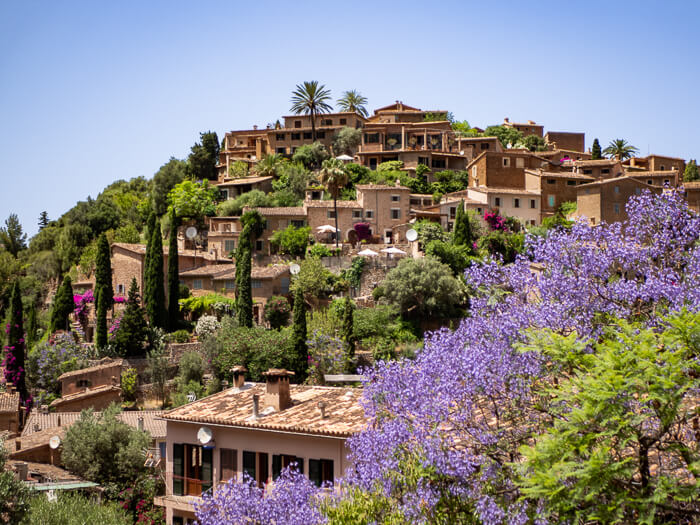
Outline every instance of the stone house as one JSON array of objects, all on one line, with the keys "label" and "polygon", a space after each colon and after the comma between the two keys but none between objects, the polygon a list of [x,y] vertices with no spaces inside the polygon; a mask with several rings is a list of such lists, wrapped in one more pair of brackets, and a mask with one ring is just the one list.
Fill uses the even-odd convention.
[{"label": "stone house", "polygon": [[526,189],[540,192],[540,209],[541,219],[553,215],[563,202],[576,202],[577,198],[577,186],[597,180],[592,177],[593,176],[580,174],[573,172],[552,172],[539,169],[537,170],[525,170],[525,185]]},{"label": "stone house", "polygon": [[625,207],[630,197],[634,195],[640,195],[644,189],[648,189],[658,194],[661,190],[631,177],[624,176],[615,178],[595,181],[577,187],[577,217],[586,217],[592,224],[620,222],[628,218]]},{"label": "stone house", "polygon": [[688,203],[689,208],[697,213],[700,213],[700,181],[696,181],[692,182],[683,182],[683,188],[685,193],[685,197]]},{"label": "stone house", "polygon": [[112,403],[121,401],[121,392],[120,383],[123,360],[118,359],[86,368],[65,373],[58,377],[61,384],[61,397],[53,401],[49,407],[59,412],[79,411],[83,409],[91,408],[98,410],[105,408]]},{"label": "stone house", "polygon": [[524,137],[534,135],[539,137],[543,137],[543,131],[544,129],[543,125],[536,124],[536,121],[528,120],[527,122],[523,123],[510,122],[510,119],[506,117],[503,122],[503,126],[515,129],[523,134]]},{"label": "stone house", "polygon": [[577,174],[588,175],[597,180],[614,178],[622,176],[624,172],[621,161],[614,159],[600,159],[598,160],[576,160],[563,163],[563,170],[570,169]]},{"label": "stone house", "polygon": [[[313,144],[311,120],[311,115],[291,115],[283,117],[284,127],[268,130],[267,134],[271,152],[286,156],[292,156],[301,145]],[[362,128],[366,121],[365,117],[353,112],[340,112],[317,115],[315,120],[316,140],[322,143],[330,152],[335,135],[342,129],[346,127],[357,129]]]},{"label": "stone house", "polygon": [[674,169],[679,173],[683,175],[685,168],[685,160],[680,158],[651,154],[645,157],[639,157],[627,159],[622,163],[628,168],[638,169],[655,172],[656,171],[670,171]]},{"label": "stone house", "polygon": [[332,482],[340,477],[349,465],[346,439],[364,428],[364,414],[359,402],[361,389],[299,385],[290,385],[290,371],[273,369],[265,373],[266,384],[245,382],[241,371],[234,371],[234,387],[167,412],[162,417],[167,422],[166,479],[166,495],[155,499],[155,503],[166,508],[166,524],[183,524],[194,517],[194,505],[206,490],[216,491],[218,485],[232,478],[241,479],[244,472],[260,484],[274,482],[282,469],[295,462],[300,472],[317,484]]},{"label": "stone house", "polygon": [[503,216],[511,216],[520,220],[523,224],[530,225],[537,225],[541,223],[540,206],[541,194],[540,190],[532,189],[481,187],[467,189],[469,199],[477,202],[491,211],[497,211]]},{"label": "stone house", "polygon": [[467,169],[469,173],[469,187],[474,187],[525,188],[525,169],[548,169],[552,166],[557,167],[561,164],[558,160],[553,160],[540,156],[525,149],[513,149],[500,152],[485,151],[480,154],[468,164]]},{"label": "stone house", "polygon": [[20,394],[10,385],[7,391],[0,392],[0,432],[7,431],[12,435],[20,432],[22,421],[22,415],[20,401]]},{"label": "stone house", "polygon": [[585,152],[585,133],[548,131],[544,136],[544,140],[551,149],[569,150],[575,152]]},{"label": "stone house", "polygon": [[660,171],[651,171],[639,170],[632,168],[626,168],[625,172],[627,176],[632,177],[647,184],[661,188],[667,187],[674,188],[678,187],[682,182],[682,174],[680,173],[674,167],[670,170]]},{"label": "stone house", "polygon": [[258,130],[258,126],[254,126],[252,130],[243,130],[227,132],[224,137],[223,144],[219,154],[219,161],[217,165],[217,172],[220,181],[223,177],[228,177],[230,166],[237,161],[245,162],[250,167],[258,160],[270,152],[268,138],[268,131],[270,128]]},{"label": "stone house", "polygon": [[273,176],[252,176],[237,178],[233,178],[226,176],[220,177],[218,182],[214,184],[219,189],[220,197],[220,201],[234,199],[242,194],[246,193],[253,190],[258,190],[267,193],[272,191],[272,186]]}]

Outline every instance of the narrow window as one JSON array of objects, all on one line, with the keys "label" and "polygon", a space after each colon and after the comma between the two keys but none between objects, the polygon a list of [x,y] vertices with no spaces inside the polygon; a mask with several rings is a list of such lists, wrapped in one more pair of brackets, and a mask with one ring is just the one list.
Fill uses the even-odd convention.
[{"label": "narrow window", "polygon": [[233,449],[228,449],[222,448],[220,451],[220,481],[226,481],[236,477],[237,467],[237,450]]}]

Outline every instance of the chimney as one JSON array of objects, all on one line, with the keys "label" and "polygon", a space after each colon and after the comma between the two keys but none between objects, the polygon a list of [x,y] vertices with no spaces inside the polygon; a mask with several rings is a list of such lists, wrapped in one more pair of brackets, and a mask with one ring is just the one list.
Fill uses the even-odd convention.
[{"label": "chimney", "polygon": [[326,403],[324,401],[320,401],[318,404],[318,407],[320,411],[322,420],[327,418],[325,411],[326,407]]},{"label": "chimney", "polygon": [[40,427],[38,423],[34,423],[33,428],[34,432],[38,432],[40,429]]},{"label": "chimney", "polygon": [[48,405],[42,404],[40,408],[40,413],[43,414],[49,414]]},{"label": "chimney", "polygon": [[254,393],[253,398],[253,419],[257,420],[259,416],[259,395]]},{"label": "chimney", "polygon": [[257,124],[256,126],[255,124],[253,127],[253,130],[257,130],[258,128]]},{"label": "chimney", "polygon": [[18,462],[16,465],[17,475],[19,480],[22,481],[27,481],[28,479],[28,464],[25,462]]},{"label": "chimney", "polygon": [[22,450],[21,449],[21,438],[16,438],[15,441],[15,447],[16,451]]},{"label": "chimney", "polygon": [[633,156],[631,159],[630,157],[630,167],[635,167],[636,165],[636,160]]},{"label": "chimney", "polygon": [[504,120],[504,123],[509,123],[509,119],[510,118],[506,117],[502,120]]},{"label": "chimney", "polygon": [[62,419],[61,421],[61,416],[62,415],[58,414],[57,419],[57,426],[61,427],[59,426],[61,426]]},{"label": "chimney", "polygon": [[144,420],[143,416],[139,416],[137,420],[137,427],[139,431],[144,431]]},{"label": "chimney", "polygon": [[241,389],[245,383],[245,374],[248,370],[243,366],[240,365],[232,367],[231,371],[233,374],[233,387]]},{"label": "chimney", "polygon": [[528,124],[533,125],[537,124],[536,123],[536,122],[532,120],[528,120]]},{"label": "chimney", "polygon": [[264,402],[266,406],[270,406],[274,407],[276,411],[282,411],[292,405],[289,386],[289,379],[295,373],[284,369],[270,369],[262,374],[266,377],[266,390]]}]

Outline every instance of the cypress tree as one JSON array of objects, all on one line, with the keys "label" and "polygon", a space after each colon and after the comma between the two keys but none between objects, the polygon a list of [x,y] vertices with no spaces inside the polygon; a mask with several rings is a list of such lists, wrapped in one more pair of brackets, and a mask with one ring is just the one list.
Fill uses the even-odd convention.
[{"label": "cypress tree", "polygon": [[[148,216],[146,224],[145,239],[146,237],[146,247],[143,264],[144,276],[147,276],[151,258],[152,238],[153,232],[155,229],[156,215],[152,210]],[[149,289],[149,284],[146,277],[144,277],[143,289],[142,291],[144,300],[151,295],[151,291]]]},{"label": "cypress tree", "polygon": [[13,286],[10,304],[11,309],[10,313],[8,329],[8,343],[5,349],[5,353],[4,366],[5,370],[4,375],[7,382],[13,384],[20,394],[21,399],[23,403],[27,400],[27,394],[25,378],[25,344],[23,322],[23,311],[19,281],[15,281]]},{"label": "cypress tree", "polygon": [[293,355],[291,361],[296,380],[301,383],[305,380],[308,370],[307,324],[306,323],[306,307],[301,287],[297,286],[294,294],[293,317],[293,332],[292,336],[293,350]]},{"label": "cypress tree", "polygon": [[140,305],[140,301],[138,285],[135,278],[133,278],[129,290],[125,311],[119,322],[119,326],[114,335],[114,345],[118,352],[122,356],[143,356],[144,344],[147,338],[147,327],[143,310]]},{"label": "cypress tree", "polygon": [[344,301],[343,318],[343,325],[342,330],[343,338],[346,344],[345,365],[345,369],[346,373],[352,373],[354,370],[355,346],[354,325],[354,305],[350,297],[345,297]]},{"label": "cypress tree", "polygon": [[98,348],[104,348],[107,344],[108,333],[107,332],[107,311],[112,308],[114,299],[113,296],[112,274],[109,243],[104,233],[99,236],[97,251],[95,276],[96,277],[95,288],[96,321],[96,335],[95,340]]},{"label": "cypress tree", "polygon": [[74,310],[74,305],[72,285],[70,276],[66,275],[54,298],[50,322],[50,332],[52,333],[58,330],[70,330],[69,316]]},{"label": "cypress tree", "polygon": [[239,239],[239,243],[236,253],[236,307],[238,314],[239,326],[253,327],[253,306],[251,280],[253,243],[261,234],[263,230],[263,219],[257,211],[247,211],[241,218],[241,222],[243,226]]},{"label": "cypress tree", "polygon": [[457,207],[453,234],[452,241],[454,245],[464,245],[467,241],[468,231],[465,231],[465,226],[468,228],[468,223],[465,225],[464,216],[465,218],[464,206],[464,202],[462,199]]},{"label": "cypress tree", "polygon": [[594,160],[598,160],[602,159],[602,152],[600,144],[598,138],[595,138],[592,146],[591,153],[591,159]]},{"label": "cypress tree", "polygon": [[168,276],[168,328],[171,333],[177,329],[179,318],[179,267],[177,237],[177,230],[179,223],[174,207],[171,207],[170,217],[171,219],[171,227],[169,237]]},{"label": "cypress tree", "polygon": [[28,313],[27,330],[27,346],[31,347],[36,341],[36,336],[37,334],[38,324],[36,306],[35,299],[30,304]]},{"label": "cypress tree", "polygon": [[146,282],[145,286],[147,295],[144,296],[146,309],[150,324],[153,327],[165,328],[166,323],[164,277],[163,266],[164,266],[163,255],[162,236],[159,221],[156,221],[152,234],[149,253],[149,263],[146,269]]},{"label": "cypress tree", "polygon": [[696,160],[691,159],[686,166],[684,171],[683,182],[691,182],[695,181],[700,180],[700,172],[698,168]]}]

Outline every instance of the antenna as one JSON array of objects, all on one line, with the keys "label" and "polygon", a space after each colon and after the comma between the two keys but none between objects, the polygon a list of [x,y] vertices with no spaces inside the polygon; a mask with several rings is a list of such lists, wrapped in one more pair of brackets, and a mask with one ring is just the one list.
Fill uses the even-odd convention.
[{"label": "antenna", "polygon": [[190,240],[194,239],[197,234],[197,230],[194,226],[190,226],[186,229],[185,233],[186,237]]},{"label": "antenna", "polygon": [[59,436],[55,435],[50,438],[49,443],[50,448],[54,450],[58,448],[61,444],[61,440]]},{"label": "antenna", "polygon": [[409,242],[413,242],[417,240],[418,236],[417,230],[413,229],[409,229],[406,233],[406,238]]},{"label": "antenna", "polygon": [[211,429],[203,426],[199,428],[197,434],[197,438],[199,442],[203,445],[209,445],[213,440],[213,433]]},{"label": "antenna", "polygon": [[299,274],[300,270],[300,265],[296,263],[294,263],[290,265],[290,273],[293,275],[295,275]]}]

